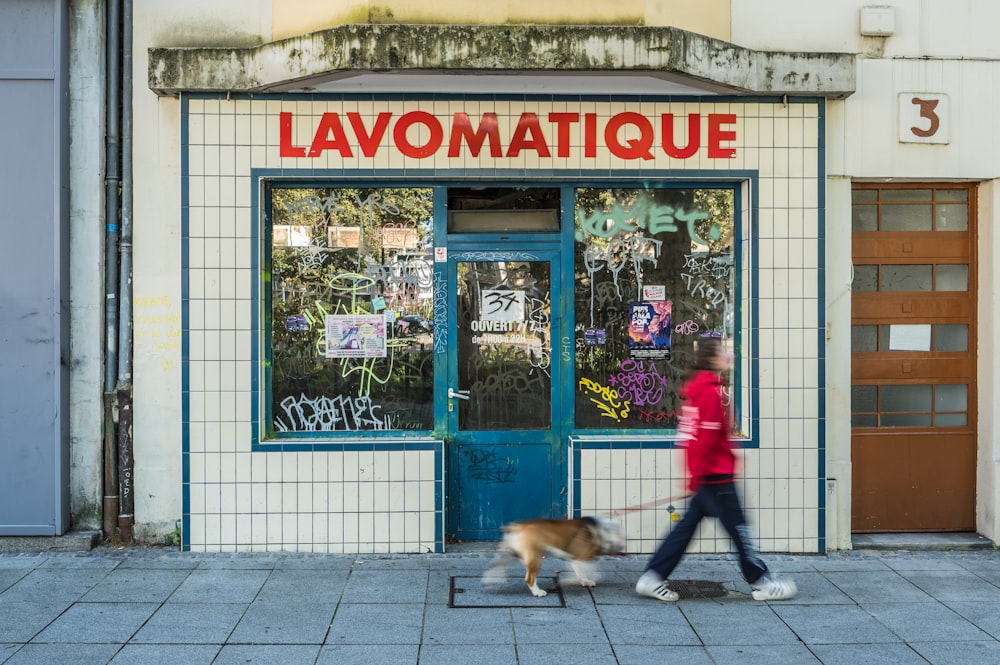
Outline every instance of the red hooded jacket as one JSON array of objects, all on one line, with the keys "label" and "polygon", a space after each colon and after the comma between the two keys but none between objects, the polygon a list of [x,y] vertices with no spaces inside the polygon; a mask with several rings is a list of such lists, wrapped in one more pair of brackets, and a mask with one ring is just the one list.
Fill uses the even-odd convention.
[{"label": "red hooded jacket", "polygon": [[697,370],[682,388],[680,394],[683,400],[678,431],[685,443],[688,475],[688,486],[691,491],[697,491],[701,485],[732,481],[736,467],[736,460],[729,436],[731,429],[722,393],[723,384],[717,373],[705,370]]}]

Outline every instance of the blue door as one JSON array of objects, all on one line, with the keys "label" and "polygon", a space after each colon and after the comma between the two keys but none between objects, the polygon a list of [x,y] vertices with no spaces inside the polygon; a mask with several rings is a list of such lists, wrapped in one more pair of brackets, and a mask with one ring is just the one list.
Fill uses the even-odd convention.
[{"label": "blue door", "polygon": [[447,516],[448,540],[454,542],[498,539],[503,524],[525,518],[564,516],[566,508],[566,464],[560,429],[559,362],[554,362],[553,339],[562,339],[558,251],[526,247],[523,251],[506,248],[502,251],[450,251],[448,259],[448,283],[453,285],[449,304],[448,365]]}]

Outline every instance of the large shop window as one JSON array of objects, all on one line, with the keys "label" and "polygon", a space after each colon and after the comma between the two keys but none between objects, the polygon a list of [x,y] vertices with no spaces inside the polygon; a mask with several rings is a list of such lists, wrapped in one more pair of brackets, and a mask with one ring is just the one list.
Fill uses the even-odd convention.
[{"label": "large shop window", "polygon": [[694,362],[694,342],[701,336],[721,337],[731,350],[739,350],[734,303],[738,303],[735,279],[736,271],[734,189],[615,189],[577,189],[575,208],[575,311],[576,332],[575,399],[577,429],[621,429],[676,428],[679,399],[678,390]]},{"label": "large shop window", "polygon": [[272,184],[265,247],[269,276],[265,273],[264,289],[269,317],[266,342],[268,395],[266,422],[269,438],[293,437],[310,432],[357,432],[395,430],[430,430],[433,426],[432,220],[433,198],[430,188],[283,188]]}]

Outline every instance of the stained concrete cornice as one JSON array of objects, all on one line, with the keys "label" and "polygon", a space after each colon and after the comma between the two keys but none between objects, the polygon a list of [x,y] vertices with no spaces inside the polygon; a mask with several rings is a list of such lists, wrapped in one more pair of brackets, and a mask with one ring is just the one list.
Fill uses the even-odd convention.
[{"label": "stained concrete cornice", "polygon": [[376,72],[473,74],[480,73],[526,72],[535,74],[582,73],[593,74],[642,73],[701,83],[708,89],[732,94],[805,95],[844,98],[855,92],[855,54],[754,51],[725,41],[670,27],[508,25],[435,25],[349,24],[253,47],[162,47],[149,49],[149,87],[162,96],[184,92],[258,92],[287,87],[297,81],[306,87],[310,80],[329,80],[338,76]]}]

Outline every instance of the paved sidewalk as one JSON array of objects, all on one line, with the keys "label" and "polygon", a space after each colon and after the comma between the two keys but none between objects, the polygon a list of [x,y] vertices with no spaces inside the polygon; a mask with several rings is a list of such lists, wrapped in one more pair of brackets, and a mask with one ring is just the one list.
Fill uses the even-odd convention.
[{"label": "paved sidewalk", "polygon": [[[683,561],[673,580],[720,582],[725,595],[667,603],[638,597],[632,589],[646,556],[601,559],[599,586],[590,590],[571,583],[572,572],[562,562],[546,560],[541,586],[553,590],[545,599],[530,596],[516,567],[498,588],[480,588],[478,577],[493,555],[486,553],[390,555],[194,554],[154,548],[99,548],[85,553],[0,554],[0,663],[93,664],[108,663],[413,665],[600,664],[784,664],[815,663],[855,665],[1000,663],[1000,554],[996,550],[943,552],[859,551],[818,556],[765,556],[775,571],[795,578],[800,594],[793,602],[754,602],[729,556],[691,555]],[[563,580],[561,598],[553,582]]]}]

